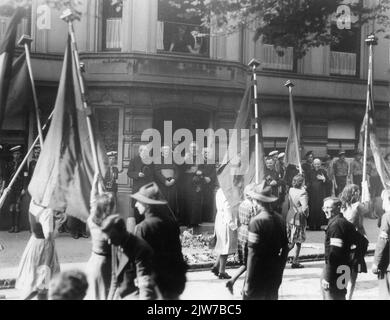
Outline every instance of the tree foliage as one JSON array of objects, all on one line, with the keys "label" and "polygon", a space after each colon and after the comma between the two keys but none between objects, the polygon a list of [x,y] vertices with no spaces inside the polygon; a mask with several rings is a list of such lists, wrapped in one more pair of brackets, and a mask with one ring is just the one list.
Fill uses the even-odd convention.
[{"label": "tree foliage", "polygon": [[390,12],[390,0],[369,0],[370,7],[363,5],[363,0],[354,0],[350,1],[340,0],[160,0],[160,3],[168,4],[176,11],[179,16],[188,17],[195,15],[202,17],[203,24],[211,28],[215,33],[231,33],[243,27],[255,30],[254,42],[260,38],[265,43],[272,44],[277,47],[293,47],[297,57],[302,57],[310,47],[325,45],[338,41],[337,36],[330,34],[331,17],[340,18],[342,14],[336,14],[338,7],[346,3],[351,11],[353,27],[360,27],[367,22],[376,20],[375,28],[371,29],[372,33],[388,32],[390,28],[389,18]]}]

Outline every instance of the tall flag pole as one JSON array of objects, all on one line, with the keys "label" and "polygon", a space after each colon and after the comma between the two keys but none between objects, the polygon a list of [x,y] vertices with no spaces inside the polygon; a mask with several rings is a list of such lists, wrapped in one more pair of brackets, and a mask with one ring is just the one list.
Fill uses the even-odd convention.
[{"label": "tall flag pole", "polygon": [[37,95],[35,85],[32,69],[31,59],[30,54],[30,47],[32,40],[33,42],[32,38],[27,35],[23,35],[20,40],[19,39],[18,45],[23,46],[25,50],[26,59],[28,70],[30,80],[31,84],[33,99],[35,111],[36,120],[40,144],[43,148],[43,143],[44,143],[42,130],[41,125],[39,107]]},{"label": "tall flag pole", "polygon": [[[12,179],[5,190],[4,191],[0,198],[0,210],[2,207],[7,197],[11,190],[11,189],[15,182],[17,178],[23,169],[28,160],[29,157],[33,151],[35,146],[36,146],[39,141],[39,136],[37,136],[24,158],[22,162],[20,164],[17,170]],[[47,125],[48,126],[51,119],[53,117],[54,111],[52,111],[46,122],[42,128],[41,129],[42,131],[46,129]]]},{"label": "tall flag pole", "polygon": [[370,35],[365,41],[369,48],[368,74],[367,81],[367,89],[366,110],[364,124],[365,124],[363,154],[363,168],[362,191],[362,201],[365,202],[369,201],[369,194],[367,178],[367,168],[368,146],[369,122],[369,113],[373,106],[372,102],[372,88],[373,56],[373,46],[377,44],[377,40],[374,35]]},{"label": "tall flag pole", "polygon": [[257,73],[256,75],[257,68],[260,64],[260,62],[255,59],[253,59],[248,63],[249,67],[251,67],[253,76],[252,77],[253,85],[254,105],[255,127],[255,183],[258,184],[260,179],[259,170],[260,163],[259,162],[259,132],[260,128],[259,121],[258,102],[257,85]]},{"label": "tall flag pole", "polygon": [[61,17],[64,21],[68,23],[69,33],[71,39],[72,49],[72,53],[76,63],[76,70],[78,78],[83,106],[86,112],[87,117],[86,118],[90,141],[92,154],[95,168],[95,172],[99,173],[101,176],[101,170],[99,164],[96,147],[94,135],[92,127],[91,118],[92,112],[90,107],[88,106],[85,93],[85,89],[84,80],[82,76],[81,70],[81,66],[74,29],[73,22],[75,20],[80,20],[80,17],[70,9],[66,9]]},{"label": "tall flag pole", "polygon": [[297,137],[296,121],[294,108],[293,104],[293,100],[292,89],[294,85],[289,79],[285,84],[289,91],[289,97],[290,119],[290,131],[286,146],[285,157],[285,164],[293,164],[297,166],[301,175],[303,171],[302,169],[300,156],[298,136]]},{"label": "tall flag pole", "polygon": [[8,93],[11,79],[12,77],[12,66],[15,48],[16,37],[17,33],[17,28],[26,10],[20,7],[17,7],[14,14],[10,20],[5,35],[4,39],[0,46],[0,129],[3,123],[6,110]]}]

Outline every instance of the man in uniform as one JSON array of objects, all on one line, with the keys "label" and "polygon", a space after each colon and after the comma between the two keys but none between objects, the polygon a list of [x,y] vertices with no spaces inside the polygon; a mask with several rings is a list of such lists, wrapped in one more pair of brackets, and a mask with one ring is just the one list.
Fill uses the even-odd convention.
[{"label": "man in uniform", "polygon": [[40,145],[38,144],[37,146],[36,144],[33,150],[33,154],[32,159],[29,163],[28,168],[28,182],[30,182],[34,173],[37,162],[40,155],[41,149]]},{"label": "man in uniform", "polygon": [[278,300],[278,293],[287,259],[288,253],[288,241],[286,227],[285,223],[282,217],[272,211],[270,207],[271,203],[277,201],[277,198],[272,195],[271,187],[267,186],[265,182],[260,183],[262,184],[256,186],[247,194],[253,199],[255,208],[258,213],[250,222],[248,232],[248,250],[247,273],[243,291],[243,296],[244,300]]},{"label": "man in uniform", "polygon": [[275,169],[275,163],[273,158],[269,157],[266,158],[265,178],[267,185],[269,185],[272,189],[272,195],[278,198],[278,200],[272,205],[274,210],[275,210],[279,213],[281,213],[281,205],[283,201],[283,196],[280,191],[280,187],[282,187],[283,183],[283,182],[280,178],[279,174]]},{"label": "man in uniform", "polygon": [[349,174],[350,180],[353,184],[359,186],[361,192],[362,185],[361,187],[362,182],[363,166],[363,164],[361,160],[362,156],[361,152],[357,151],[355,154],[355,159],[351,162]]},{"label": "man in uniform", "polygon": [[386,190],[382,191],[383,208],[385,212],[381,219],[380,231],[376,245],[374,262],[372,266],[372,272],[378,275],[380,294],[380,298],[384,300],[390,300],[390,265],[389,261],[390,253],[390,249],[389,245],[390,239],[390,192]]},{"label": "man in uniform", "polygon": [[344,189],[346,185],[347,181],[348,172],[349,170],[347,161],[345,159],[345,151],[340,151],[339,154],[339,159],[336,160],[333,165],[333,171],[335,179],[335,185],[336,191],[335,189],[336,196],[340,196],[339,195]]},{"label": "man in uniform", "polygon": [[[10,205],[9,209],[12,220],[12,224],[9,233],[19,233],[20,209],[20,204],[22,196],[25,194],[26,184],[26,178],[28,174],[26,167],[24,169],[17,177],[14,184],[12,186],[9,195],[9,201]],[[22,162],[22,147],[19,145],[10,149],[13,159],[7,166],[8,180],[7,186],[10,183],[16,173]]]},{"label": "man in uniform", "polygon": [[352,224],[346,220],[341,212],[341,202],[338,198],[332,197],[324,199],[323,209],[327,219],[329,219],[325,237],[325,264],[321,280],[321,288],[324,300],[346,300],[347,286],[349,281],[351,269],[350,262],[350,257],[353,249],[357,244],[357,232]]},{"label": "man in uniform", "polygon": [[[153,181],[154,177],[154,169],[153,164],[145,164],[144,159],[145,161],[149,154],[149,148],[145,145],[139,145],[139,151],[138,155],[131,160],[130,161],[127,174],[132,181],[132,192],[135,193],[143,186]],[[140,215],[138,211],[135,207],[135,202],[136,202],[133,198],[131,205],[134,211],[134,217],[137,224],[142,220],[142,216]]]},{"label": "man in uniform", "polygon": [[117,202],[117,189],[118,191],[117,181],[119,173],[119,171],[116,165],[117,165],[117,152],[113,151],[111,151],[107,153],[108,159],[108,169],[104,178],[104,184],[107,192],[111,192],[114,197],[115,201],[116,204]]},{"label": "man in uniform", "polygon": [[271,151],[268,156],[274,160],[274,167],[276,171],[277,169],[278,158],[279,152],[277,150],[273,150],[275,151]]}]

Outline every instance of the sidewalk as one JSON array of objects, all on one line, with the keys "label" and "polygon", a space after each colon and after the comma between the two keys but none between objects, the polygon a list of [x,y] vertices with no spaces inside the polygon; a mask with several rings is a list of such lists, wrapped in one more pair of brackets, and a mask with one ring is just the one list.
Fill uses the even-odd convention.
[{"label": "sidewalk", "polygon": [[[24,232],[17,234],[10,234],[6,232],[0,232],[0,242],[5,248],[0,254],[0,288],[3,286],[6,279],[10,287],[13,287],[13,283],[17,273],[17,267],[30,236],[30,232]],[[60,234],[56,241],[56,245],[59,258],[63,270],[71,269],[75,268],[82,269],[90,257],[91,247],[91,239],[85,239],[81,238],[77,240],[72,239],[68,234]],[[302,261],[315,261],[323,259],[324,251],[324,231],[307,231],[307,241],[302,245],[301,256]],[[183,252],[190,266],[190,270],[197,270],[211,267],[213,258],[212,252],[207,248],[183,248]],[[373,253],[378,233],[377,220],[370,220],[366,219],[364,223],[370,244],[369,245],[369,254]],[[212,225],[209,224],[201,227],[197,232],[212,232]],[[235,265],[233,259],[230,259],[228,265]],[[290,256],[294,253],[290,251]]]}]

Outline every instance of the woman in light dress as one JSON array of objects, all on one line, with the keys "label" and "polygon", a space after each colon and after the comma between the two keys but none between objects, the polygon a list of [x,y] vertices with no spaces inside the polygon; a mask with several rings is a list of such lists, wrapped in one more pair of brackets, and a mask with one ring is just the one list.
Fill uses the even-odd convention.
[{"label": "woman in light dress", "polygon": [[232,211],[230,205],[221,188],[216,192],[216,208],[217,210],[215,222],[216,245],[214,251],[217,255],[217,259],[211,271],[220,279],[230,279],[231,277],[226,273],[225,269],[228,256],[236,253],[237,249],[238,239],[237,231],[238,227],[238,218]]},{"label": "woman in light dress", "polygon": [[365,214],[366,216],[369,212],[369,205],[360,202],[360,190],[358,186],[354,184],[351,184],[346,186],[340,196],[342,203],[342,212],[344,217],[355,226],[356,231],[360,234],[359,241],[360,245],[358,246],[354,260],[351,267],[351,278],[348,284],[348,292],[347,297],[351,301],[354,290],[358,274],[359,273],[367,273],[367,267],[364,258],[367,251],[368,242],[363,223]]}]

